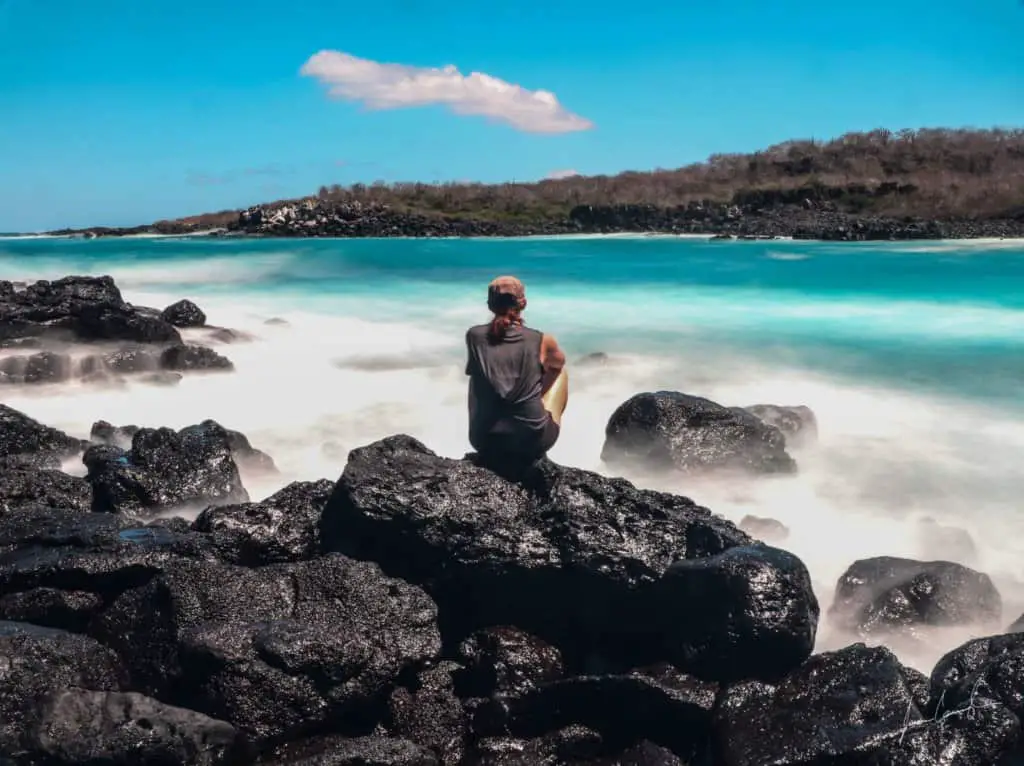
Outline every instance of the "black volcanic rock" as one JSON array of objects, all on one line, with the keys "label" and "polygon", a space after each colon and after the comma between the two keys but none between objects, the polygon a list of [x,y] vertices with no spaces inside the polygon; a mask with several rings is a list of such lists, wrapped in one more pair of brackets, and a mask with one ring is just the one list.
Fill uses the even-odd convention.
[{"label": "black volcanic rock", "polygon": [[180,328],[203,327],[206,323],[206,315],[196,304],[187,299],[183,299],[167,307],[159,314],[162,320]]},{"label": "black volcanic rock", "polygon": [[927,766],[946,763],[968,766],[992,766],[1015,747],[1022,725],[1006,707],[994,705],[936,720],[923,714],[928,700],[921,695],[915,672],[904,668],[888,650],[856,644],[840,650],[816,655],[775,685],[754,681],[740,682],[723,690],[716,707],[713,731],[713,764],[724,766],[761,766],[767,763],[783,766],[826,764]]},{"label": "black volcanic rock", "polygon": [[163,369],[173,371],[230,371],[234,370],[234,364],[227,358],[210,348],[195,344],[187,344],[183,343],[168,347],[160,355],[160,365]]},{"label": "black volcanic rock", "polygon": [[88,470],[87,477],[93,489],[93,510],[99,512],[120,512],[138,515],[187,506],[224,505],[248,501],[249,497],[243,485],[224,429],[212,420],[176,431],[166,428],[140,429],[134,434],[130,452],[108,445],[94,445],[85,452],[83,461]]},{"label": "black volcanic rock", "polygon": [[96,341],[130,341],[146,343],[180,342],[180,337],[173,325],[140,312],[125,303],[112,278],[108,276],[98,277],[69,276],[53,281],[42,280],[20,289],[7,282],[0,282],[0,337],[8,340],[29,337],[59,340]]},{"label": "black volcanic rock", "polygon": [[757,474],[785,474],[796,472],[796,463],[786,452],[786,441],[781,431],[742,409],[725,407],[707,399],[668,390],[634,395],[614,411],[607,424],[601,459],[612,466],[635,467],[647,470],[693,472],[714,469],[735,470]]},{"label": "black volcanic rock", "polygon": [[475,733],[484,736],[511,736],[523,739],[539,738],[552,731],[575,725],[581,725],[599,733],[604,744],[619,749],[644,740],[659,744],[682,756],[687,763],[701,763],[706,759],[712,718],[718,687],[680,673],[666,663],[617,675],[573,677],[540,686],[522,693],[500,696],[478,710],[474,720]]},{"label": "black volcanic rock", "polygon": [[517,628],[504,626],[480,630],[470,636],[459,646],[458,657],[463,667],[456,675],[460,696],[484,698],[497,694],[523,694],[545,684],[562,678],[565,670],[560,651]]},{"label": "black volcanic rock", "polygon": [[150,372],[158,370],[160,366],[159,358],[154,351],[143,348],[125,348],[106,354],[103,358],[105,365],[113,372],[123,374]]},{"label": "black volcanic rock", "polygon": [[217,766],[241,762],[247,748],[232,725],[189,710],[173,707],[136,693],[64,689],[53,693],[46,701],[38,728],[29,741],[31,754],[43,762],[56,766],[86,764],[98,766],[161,766],[165,764],[188,764],[198,766]]},{"label": "black volcanic rock", "polygon": [[334,555],[305,562],[252,569],[205,562],[179,561],[139,588],[124,592],[102,616],[95,634],[127,657],[134,682],[149,694],[232,723],[257,743],[277,744],[315,727],[370,728],[383,716],[385,703],[402,672],[438,655],[440,644],[434,603],[418,588],[384,576],[377,566]]},{"label": "black volcanic rock", "polygon": [[0,472],[0,516],[13,510],[24,508],[59,508],[84,512],[91,509],[92,493],[89,483],[83,478],[70,475],[58,470],[44,469],[11,468]]},{"label": "black volcanic rock", "polygon": [[428,748],[437,755],[440,762],[446,764],[459,764],[465,762],[467,740],[469,732],[468,717],[461,701],[456,695],[453,677],[460,667],[454,662],[441,662],[419,673],[410,685],[397,687],[389,699],[385,728],[391,735],[401,737]]},{"label": "black volcanic rock", "polygon": [[49,704],[48,697],[51,692],[74,687],[103,691],[119,691],[128,682],[123,666],[114,652],[88,637],[24,623],[0,622],[0,753],[17,763],[33,749],[32,732],[44,721]]},{"label": "black volcanic rock", "polygon": [[[441,458],[409,436],[394,436],[353,451],[321,519],[325,547],[379,563],[386,572],[425,586],[439,604],[443,629],[454,638],[491,625],[514,625],[571,653],[566,664],[575,666],[593,652],[634,664],[660,660],[701,663],[704,672],[731,674],[761,662],[761,672],[781,673],[810,653],[818,609],[803,564],[785,552],[749,546],[750,538],[730,524],[683,497],[636,489],[632,484],[540,460],[515,483],[469,461]],[[706,596],[690,585],[699,582],[710,591]],[[756,574],[756,584],[743,581]]]},{"label": "black volcanic rock", "polygon": [[866,637],[896,631],[913,631],[919,627],[982,624],[996,625],[1001,617],[1001,596],[988,576],[956,563],[940,561],[926,562],[890,557],[877,557],[854,562],[839,579],[829,614],[844,629]]},{"label": "black volcanic rock", "polygon": [[430,750],[404,739],[377,735],[349,738],[333,735],[328,735],[290,743],[279,748],[258,761],[256,766],[440,766],[440,762]]},{"label": "black volcanic rock", "polygon": [[253,566],[279,562],[298,561],[315,557],[321,552],[319,524],[321,514],[335,485],[326,479],[315,482],[293,482],[263,501],[206,508],[193,523],[193,529],[218,536],[221,560],[242,565]]},{"label": "black volcanic rock", "polygon": [[29,355],[10,356],[0,361],[0,381],[8,383],[41,384],[62,382],[72,378],[73,364],[69,355],[56,353],[49,351],[42,351]]},{"label": "black volcanic rock", "polygon": [[61,460],[72,458],[81,453],[87,446],[86,442],[71,437],[59,430],[42,424],[21,412],[0,403],[0,466],[6,465],[11,466],[17,465],[59,468]]},{"label": "black volcanic rock", "polygon": [[997,703],[1003,705],[1019,718],[1024,718],[1024,633],[1009,633],[970,640],[944,655],[932,669],[930,711],[935,715],[943,715],[949,711],[971,706]]}]

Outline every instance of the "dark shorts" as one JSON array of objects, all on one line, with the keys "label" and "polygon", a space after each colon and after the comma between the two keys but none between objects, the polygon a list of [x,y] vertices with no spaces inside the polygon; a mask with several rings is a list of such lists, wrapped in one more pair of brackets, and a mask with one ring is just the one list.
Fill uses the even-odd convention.
[{"label": "dark shorts", "polygon": [[542,457],[555,445],[560,435],[560,426],[548,415],[544,428],[539,435],[526,440],[521,437],[496,433],[489,434],[473,445],[479,453],[498,457],[502,457],[532,460]]}]

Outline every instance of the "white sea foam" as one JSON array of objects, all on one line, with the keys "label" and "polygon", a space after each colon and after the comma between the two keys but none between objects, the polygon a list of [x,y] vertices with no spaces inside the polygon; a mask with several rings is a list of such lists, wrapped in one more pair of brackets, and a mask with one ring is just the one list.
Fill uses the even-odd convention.
[{"label": "white sea foam", "polygon": [[[827,612],[836,579],[853,560],[882,554],[932,559],[943,554],[924,545],[919,521],[925,516],[968,530],[977,545],[978,557],[967,563],[994,576],[1004,597],[1004,624],[1024,610],[1024,518],[1018,513],[1024,448],[1024,423],[1002,411],[961,400],[813,375],[788,364],[784,357],[761,363],[724,349],[712,354],[681,332],[673,345],[619,352],[613,365],[574,366],[563,434],[550,456],[558,462],[609,473],[600,460],[604,426],[615,407],[638,390],[679,389],[728,404],[807,404],[818,414],[820,443],[796,453],[801,471],[795,478],[717,481],[629,476],[639,484],[682,493],[736,522],[747,514],[777,518],[792,530],[783,546],[800,556],[809,566],[823,611],[819,649],[850,643],[851,637],[834,634]],[[292,480],[337,479],[349,449],[401,431],[420,439],[440,454],[457,457],[467,452],[463,328],[480,317],[479,299],[469,288],[454,287],[432,302],[408,301],[417,308],[411,320],[396,311],[397,300],[373,296],[311,300],[298,294],[215,291],[195,298],[207,312],[210,322],[254,333],[256,341],[223,347],[237,366],[234,374],[187,375],[179,386],[170,388],[131,383],[121,391],[76,385],[4,390],[4,402],[42,421],[84,438],[94,420],[178,428],[210,418],[244,433],[277,461],[283,476],[249,483],[252,498],[261,499]],[[757,314],[761,321],[849,322],[854,303],[825,317],[822,306],[771,304],[752,293],[728,312],[725,294],[689,292],[684,301],[653,300],[635,304],[627,289],[615,318],[622,334],[667,325],[740,321]],[[280,268],[287,254],[267,253],[255,258],[176,262],[172,269],[139,264],[94,264],[93,272],[114,274],[131,302],[161,307],[183,296],[177,285],[192,281],[198,291],[217,281],[244,285],[253,274]],[[890,324],[912,333],[940,332],[929,326],[945,321],[941,332],[1006,334],[1024,329],[1019,312],[982,309],[953,310],[921,303],[893,307],[861,301],[855,323],[863,333],[883,333]],[[565,288],[554,307],[534,293],[536,324],[570,329],[586,315],[588,298]],[[927,647],[897,647],[904,660],[926,671],[939,655],[979,628],[945,632]],[[285,327],[264,324],[272,315],[286,319]]]}]

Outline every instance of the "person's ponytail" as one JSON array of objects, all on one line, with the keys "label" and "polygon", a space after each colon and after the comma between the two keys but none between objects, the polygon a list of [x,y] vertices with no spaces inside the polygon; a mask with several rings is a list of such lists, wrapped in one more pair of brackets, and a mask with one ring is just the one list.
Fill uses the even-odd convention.
[{"label": "person's ponytail", "polygon": [[496,343],[503,341],[509,328],[513,324],[517,324],[521,323],[521,313],[519,308],[512,308],[501,314],[495,315],[490,324],[488,335],[491,342]]}]

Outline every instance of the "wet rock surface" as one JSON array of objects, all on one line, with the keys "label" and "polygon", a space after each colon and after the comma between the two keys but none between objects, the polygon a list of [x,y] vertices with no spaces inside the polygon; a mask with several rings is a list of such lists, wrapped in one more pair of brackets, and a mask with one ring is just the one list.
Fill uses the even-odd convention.
[{"label": "wet rock surface", "polygon": [[[272,469],[273,462],[239,434],[211,420],[178,431],[95,421],[87,443],[0,407],[0,622],[0,760],[16,764],[297,764],[635,766],[821,766],[1010,766],[1023,750],[1024,633],[976,638],[942,657],[929,677],[900,664],[889,650],[858,645],[812,655],[820,611],[803,562],[766,539],[779,528],[765,519],[734,525],[688,499],[545,461],[498,474],[471,455],[459,461],[439,456],[404,434],[353,449],[339,479],[295,482],[258,502],[248,501],[245,472]],[[840,582],[836,618],[872,635],[999,618],[999,598],[986,575],[949,562],[873,559],[853,564]],[[58,470],[82,454],[86,479]],[[183,505],[199,512],[194,521],[175,514]]]},{"label": "wet rock surface", "polygon": [[226,431],[212,420],[176,431],[166,428],[142,428],[133,433],[130,451],[107,444],[93,445],[82,456],[93,492],[92,510],[99,512],[114,512],[143,515],[166,510],[247,502],[249,498],[241,480]]},{"label": "wet rock surface", "polygon": [[912,634],[918,629],[937,626],[976,625],[995,627],[1001,618],[1002,604],[1000,595],[988,575],[953,562],[936,561],[926,562],[890,557],[879,557],[857,561],[851,565],[838,581],[830,614],[842,628],[865,637],[896,632]]},{"label": "wet rock surface", "polygon": [[671,391],[639,393],[619,406],[612,414],[606,427],[601,459],[613,468],[628,467],[657,471],[697,472],[718,469],[756,474],[788,474],[796,471],[796,463],[786,451],[786,439],[782,431],[743,409],[726,407],[704,398]]},{"label": "wet rock surface", "polygon": [[767,424],[778,428],[786,438],[787,447],[797,448],[813,444],[818,440],[818,426],[817,419],[812,410],[805,405],[789,406],[782,406],[766,404],[758,404],[742,408],[757,417]]},{"label": "wet rock surface", "polygon": [[[234,365],[227,358],[200,344],[184,342],[177,328],[206,327],[206,315],[192,301],[182,300],[161,311],[127,303],[111,277],[68,276],[54,281],[44,280],[25,285],[0,280],[0,347],[11,351],[0,359],[0,385],[44,385],[76,380],[85,383],[111,385],[124,384],[126,376],[151,375],[158,372],[211,371],[231,371]],[[82,345],[89,351],[84,356],[80,353]]]}]

